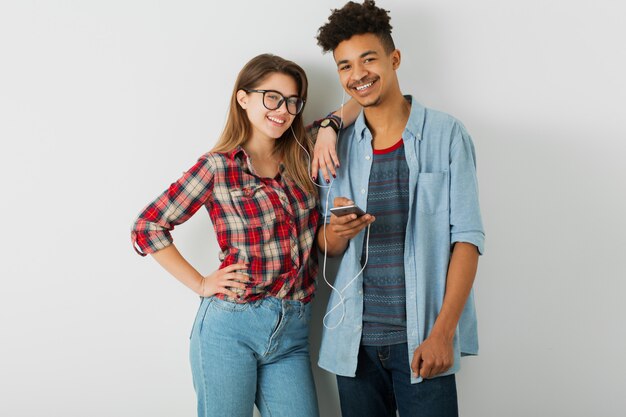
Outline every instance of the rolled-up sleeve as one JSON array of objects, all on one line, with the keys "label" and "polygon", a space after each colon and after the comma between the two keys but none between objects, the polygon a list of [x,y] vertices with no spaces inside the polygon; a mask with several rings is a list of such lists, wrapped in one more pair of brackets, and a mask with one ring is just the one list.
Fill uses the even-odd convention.
[{"label": "rolled-up sleeve", "polygon": [[474,146],[471,138],[462,125],[458,124],[454,127],[450,153],[450,211],[451,243],[466,242],[475,245],[482,256],[484,252],[484,245],[485,235],[480,212],[478,192],[478,183],[476,171],[476,162]]},{"label": "rolled-up sleeve", "polygon": [[170,245],[173,241],[170,231],[177,225],[183,223],[193,215],[211,196],[214,169],[207,156],[203,156],[187,171],[165,191],[143,209],[136,219],[131,230],[131,239],[136,252],[143,256],[162,249]]}]

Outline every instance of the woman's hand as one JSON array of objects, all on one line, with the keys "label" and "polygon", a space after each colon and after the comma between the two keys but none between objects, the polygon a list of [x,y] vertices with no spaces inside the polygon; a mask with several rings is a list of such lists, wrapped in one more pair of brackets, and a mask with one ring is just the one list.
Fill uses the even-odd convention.
[{"label": "woman's hand", "polygon": [[228,288],[237,288],[245,290],[246,286],[245,283],[249,283],[250,279],[247,275],[236,271],[249,268],[246,264],[239,263],[237,264],[232,264],[222,269],[217,270],[211,274],[203,278],[200,283],[200,287],[196,292],[202,297],[209,297],[218,293],[222,293],[234,299],[238,298],[238,295]]},{"label": "woman's hand", "polygon": [[311,163],[311,175],[316,181],[319,169],[322,169],[322,174],[326,183],[330,183],[330,175],[336,178],[336,173],[335,168],[339,167],[339,160],[336,153],[336,148],[337,136],[335,132],[332,128],[326,127],[328,128],[321,128],[318,130],[316,142],[314,148],[314,152],[313,159]]}]

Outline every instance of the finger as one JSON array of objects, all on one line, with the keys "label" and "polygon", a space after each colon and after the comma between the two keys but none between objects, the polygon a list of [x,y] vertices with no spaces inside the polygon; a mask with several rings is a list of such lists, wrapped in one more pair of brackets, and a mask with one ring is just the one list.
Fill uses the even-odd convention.
[{"label": "finger", "polygon": [[223,281],[225,282],[220,282],[220,285],[224,286],[222,287],[234,288],[238,288],[244,290],[246,289],[246,285],[243,283],[235,281]]},{"label": "finger", "polygon": [[350,232],[352,231],[356,233],[363,229],[367,224],[367,222],[358,218],[355,214],[347,214],[347,215],[331,217],[331,226],[335,232],[342,232],[346,231]]},{"label": "finger", "polygon": [[221,270],[221,271],[225,273],[229,273],[236,270],[247,269],[249,265],[244,263],[235,263],[237,264],[232,264],[225,267]]},{"label": "finger", "polygon": [[338,207],[350,205],[354,205],[354,202],[351,200],[345,197],[336,197],[333,201],[334,207]]},{"label": "finger", "polygon": [[430,378],[432,375],[432,364],[430,360],[423,360],[420,367],[419,371],[419,375],[423,377],[424,378]]},{"label": "finger", "polygon": [[[371,222],[360,218],[354,219],[350,218],[356,215],[352,214],[337,218],[337,220],[334,224],[331,217],[332,230],[336,233],[346,238],[351,238],[363,230]],[[347,221],[341,217],[348,217]]]},{"label": "finger", "polygon": [[223,288],[219,288],[217,292],[220,293],[222,293],[234,299],[239,298],[237,294],[230,290],[225,287],[221,287]]},{"label": "finger", "polygon": [[319,163],[318,158],[316,154],[315,153],[312,161],[311,164],[311,175],[314,181],[315,179],[316,181],[319,168]]},{"label": "finger", "polygon": [[335,150],[336,149],[332,149],[329,151],[330,155],[330,156],[335,166],[338,167],[340,166],[340,162]]},{"label": "finger", "polygon": [[370,224],[374,222],[375,217],[369,214],[364,215],[359,217],[355,214],[351,214],[346,216],[341,217],[348,217],[347,221],[343,222],[342,225],[348,229],[360,230]]},{"label": "finger", "polygon": [[246,283],[250,281],[250,280],[249,276],[239,273],[230,273],[223,276],[222,279],[226,281],[239,282]]},{"label": "finger", "polygon": [[333,159],[329,151],[326,155],[325,157],[326,165],[327,170],[331,173],[333,177],[336,177],[336,173],[335,168],[333,161]]},{"label": "finger", "polygon": [[322,171],[322,175],[327,183],[329,183],[330,179],[327,167],[328,165],[324,157],[324,155],[320,155],[319,161],[320,169],[321,173]]},{"label": "finger", "polygon": [[421,352],[419,348],[415,350],[411,364],[411,368],[413,372],[413,376],[418,378],[419,374],[419,371],[421,363]]}]

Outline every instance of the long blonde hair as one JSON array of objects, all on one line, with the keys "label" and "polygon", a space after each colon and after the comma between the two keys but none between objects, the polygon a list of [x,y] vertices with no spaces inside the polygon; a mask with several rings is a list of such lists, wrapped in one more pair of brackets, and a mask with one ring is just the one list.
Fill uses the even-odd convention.
[{"label": "long blonde hair", "polygon": [[[251,135],[252,127],[245,111],[237,102],[237,91],[244,89],[253,89],[265,79],[273,73],[281,73],[291,76],[296,82],[300,97],[306,102],[308,85],[308,81],[304,70],[293,62],[271,54],[262,54],[253,58],[243,67],[238,76],[232,93],[226,125],[212,152],[228,152],[245,143]],[[294,137],[294,132],[299,141],[309,154],[312,152],[312,142],[306,133],[301,111],[295,116],[290,129],[286,130],[281,137],[276,140],[274,153],[282,158],[286,173],[301,189],[317,194],[309,176],[308,158]]]}]

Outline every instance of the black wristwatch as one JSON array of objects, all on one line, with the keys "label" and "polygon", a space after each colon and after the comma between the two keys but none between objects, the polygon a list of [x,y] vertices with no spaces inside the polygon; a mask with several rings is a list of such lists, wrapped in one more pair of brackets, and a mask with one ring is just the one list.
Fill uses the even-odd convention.
[{"label": "black wristwatch", "polygon": [[341,122],[341,118],[335,115],[331,114],[330,114],[320,121],[319,126],[321,128],[331,127],[335,132],[337,135],[339,130]]}]

